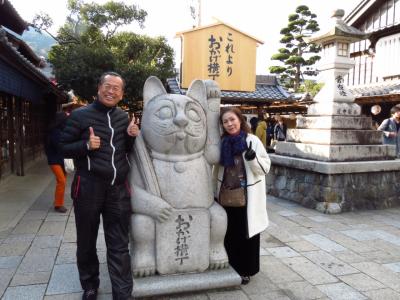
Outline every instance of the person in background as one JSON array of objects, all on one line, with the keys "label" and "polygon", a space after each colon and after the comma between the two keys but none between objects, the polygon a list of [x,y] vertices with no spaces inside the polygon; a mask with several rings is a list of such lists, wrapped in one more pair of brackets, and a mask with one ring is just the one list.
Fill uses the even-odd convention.
[{"label": "person in background", "polygon": [[274,119],[270,118],[267,123],[267,143],[266,141],[267,147],[270,147],[271,145],[271,141],[273,140],[274,134],[274,128],[275,124]]},{"label": "person in background", "polygon": [[267,133],[267,126],[266,122],[263,118],[259,118],[259,121],[256,129],[255,134],[260,140],[263,144],[266,149]]},{"label": "person in background", "polygon": [[133,279],[131,269],[131,260],[128,247],[129,239],[129,222],[132,210],[130,202],[131,192],[128,180],[128,175],[130,168],[128,157],[133,145],[134,137],[138,135],[139,131],[134,117],[130,123],[128,114],[116,105],[123,99],[125,80],[118,74],[114,72],[106,72],[99,79],[97,99],[87,106],[74,110],[68,118],[60,139],[60,146],[65,156],[75,160],[76,173],[71,188],[71,196],[74,201],[74,207],[77,237],[77,262],[80,280],[83,290],[82,299],[96,300],[99,284],[99,263],[96,247],[100,218],[102,216],[104,233],[107,250],[107,262],[112,288],[112,295],[113,299],[123,300],[130,299],[133,286]]},{"label": "person in background", "polygon": [[276,118],[277,122],[274,128],[274,139],[278,141],[284,141],[286,140],[286,136],[287,128],[283,121],[283,119],[281,116],[277,116]]},{"label": "person in background", "polygon": [[271,163],[264,146],[256,136],[250,133],[250,129],[239,109],[235,107],[223,108],[220,117],[220,121],[223,129],[220,164],[215,166],[213,170],[213,177],[215,196],[220,204],[227,190],[243,191],[238,195],[243,197],[244,206],[236,207],[224,206],[227,214],[227,230],[224,243],[228,256],[229,262],[242,278],[242,284],[247,284],[252,276],[259,272],[260,240],[260,233],[268,227],[268,218],[266,204],[266,185],[265,176],[269,171]]},{"label": "person in background", "polygon": [[252,117],[249,122],[251,127],[250,127],[251,129],[251,133],[255,134],[257,128],[258,122],[259,121],[257,117]]},{"label": "person in background", "polygon": [[378,130],[383,131],[384,135],[384,144],[392,145],[396,145],[396,153],[397,157],[400,157],[400,105],[394,105],[396,106],[392,107],[390,111],[392,115],[392,117],[384,120],[378,128]]},{"label": "person in background", "polygon": [[64,165],[64,157],[60,152],[58,148],[61,132],[65,124],[67,116],[64,112],[56,112],[54,119],[50,124],[48,129],[48,133],[46,137],[45,146],[45,153],[47,157],[48,164],[50,167],[56,179],[56,185],[54,199],[54,211],[61,213],[66,213],[67,209],[64,205],[64,199],[66,183],[67,176]]}]

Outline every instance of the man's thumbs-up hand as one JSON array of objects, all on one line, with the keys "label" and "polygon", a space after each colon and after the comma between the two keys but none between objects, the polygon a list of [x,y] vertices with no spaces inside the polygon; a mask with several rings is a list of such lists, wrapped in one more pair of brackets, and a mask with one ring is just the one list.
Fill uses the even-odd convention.
[{"label": "man's thumbs-up hand", "polygon": [[136,123],[136,119],[134,115],[133,116],[132,121],[130,123],[127,128],[127,131],[128,135],[132,137],[136,137],[139,133],[139,128],[137,124]]},{"label": "man's thumbs-up hand", "polygon": [[92,127],[89,127],[89,140],[87,144],[88,146],[88,150],[95,150],[100,148],[100,137],[96,136]]}]

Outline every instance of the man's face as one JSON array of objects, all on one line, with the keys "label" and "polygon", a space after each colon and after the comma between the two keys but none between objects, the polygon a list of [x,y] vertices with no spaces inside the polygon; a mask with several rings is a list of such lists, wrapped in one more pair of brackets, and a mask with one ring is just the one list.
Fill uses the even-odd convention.
[{"label": "man's face", "polygon": [[103,83],[99,84],[98,89],[98,98],[101,103],[108,107],[112,107],[116,106],[123,96],[123,82],[121,78],[117,76],[109,75],[107,75],[104,79]]},{"label": "man's face", "polygon": [[393,114],[394,119],[396,119],[396,121],[400,121],[400,111],[398,111]]}]

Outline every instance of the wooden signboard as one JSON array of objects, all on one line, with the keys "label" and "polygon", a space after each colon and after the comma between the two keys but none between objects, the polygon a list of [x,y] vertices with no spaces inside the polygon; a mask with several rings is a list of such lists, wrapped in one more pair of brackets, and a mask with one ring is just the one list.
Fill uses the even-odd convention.
[{"label": "wooden signboard", "polygon": [[256,48],[258,43],[262,44],[262,42],[230,26],[220,22],[216,24],[178,33],[182,40],[182,67],[181,88],[188,88],[191,82],[195,79],[212,79],[218,82],[221,90],[236,91],[245,91],[250,92],[255,90],[256,68]]}]

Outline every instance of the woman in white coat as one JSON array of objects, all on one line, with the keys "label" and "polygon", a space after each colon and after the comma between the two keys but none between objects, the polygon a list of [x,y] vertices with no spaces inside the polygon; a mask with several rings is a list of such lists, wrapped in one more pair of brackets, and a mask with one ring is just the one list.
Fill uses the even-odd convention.
[{"label": "woman in white coat", "polygon": [[[222,109],[220,119],[223,129],[220,164],[214,168],[215,195],[221,205],[225,208],[228,218],[227,232],[225,238],[225,246],[231,266],[237,271],[242,278],[242,284],[247,284],[252,276],[259,272],[260,233],[268,227],[268,218],[266,204],[266,187],[265,176],[270,168],[270,159],[261,141],[254,135],[250,134],[250,130],[240,110],[236,106]],[[227,196],[236,199],[231,201],[226,201]],[[242,196],[244,201],[240,200]]]}]

